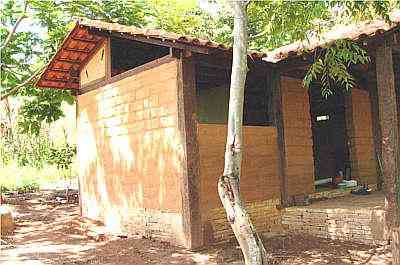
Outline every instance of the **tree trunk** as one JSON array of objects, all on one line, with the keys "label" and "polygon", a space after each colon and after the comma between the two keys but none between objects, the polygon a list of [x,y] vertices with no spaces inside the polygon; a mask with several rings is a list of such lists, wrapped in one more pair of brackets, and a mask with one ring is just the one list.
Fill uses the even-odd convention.
[{"label": "tree trunk", "polygon": [[223,175],[219,180],[218,185],[218,190],[221,201],[226,211],[228,220],[244,255],[246,265],[253,265],[268,264],[266,252],[262,243],[252,224],[249,216],[242,201],[239,188],[242,156],[242,130],[244,89],[247,71],[247,44],[248,40],[247,25],[247,15],[246,13],[247,1],[236,1],[231,2],[234,13],[234,32],[233,57],[230,92],[227,139],[225,155],[225,163]]},{"label": "tree trunk", "polygon": [[383,173],[385,184],[385,194],[386,222],[388,231],[390,236],[393,258],[393,264],[400,264],[399,235],[399,190],[398,161],[399,157],[398,140],[398,130],[397,107],[394,79],[394,75],[392,55],[392,49],[386,40],[382,45],[377,48],[376,55],[376,65],[379,108],[379,114],[381,126],[382,148],[382,161]]}]

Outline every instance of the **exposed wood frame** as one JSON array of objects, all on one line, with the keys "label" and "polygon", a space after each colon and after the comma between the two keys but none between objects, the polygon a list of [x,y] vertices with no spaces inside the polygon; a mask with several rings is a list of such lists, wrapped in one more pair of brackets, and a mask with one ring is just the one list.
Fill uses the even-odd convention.
[{"label": "exposed wood frame", "polygon": [[379,119],[379,107],[377,86],[374,74],[370,69],[367,74],[367,81],[366,83],[369,94],[371,109],[372,124],[373,136],[374,148],[375,152],[374,155],[376,162],[377,182],[378,180],[377,187],[381,191],[383,182],[382,174],[380,166],[380,162],[382,161],[381,141],[381,129]]},{"label": "exposed wood frame", "polygon": [[182,52],[178,64],[177,86],[178,88],[178,125],[181,137],[184,144],[184,154],[182,160],[182,170],[183,174],[181,182],[182,209],[183,221],[183,230],[186,237],[186,247],[191,249],[199,247],[203,245],[200,201],[200,184],[199,145],[197,135],[196,100],[196,77],[195,62],[192,57],[185,58]]},{"label": "exposed wood frame", "polygon": [[56,68],[52,68],[51,71],[60,72],[66,73],[70,73],[70,70],[72,69],[68,69]]},{"label": "exposed wood frame", "polygon": [[189,50],[198,53],[205,54],[209,54],[211,47],[207,47],[195,46],[190,43],[186,44],[172,40],[165,39],[164,41],[156,38],[147,37],[135,35],[124,33],[110,32],[105,30],[97,29],[89,29],[89,32],[96,35],[103,36],[107,36],[125,39],[156,45],[175,48],[183,50]]},{"label": "exposed wood frame", "polygon": [[90,48],[89,50],[87,49],[75,49],[67,47],[61,49],[72,52],[81,53],[88,53],[90,52]]},{"label": "exposed wood frame", "polygon": [[112,65],[111,52],[111,38],[109,37],[108,36],[105,42],[105,67],[106,65],[105,74],[106,80],[112,79],[111,78],[111,74],[112,76],[111,69]]},{"label": "exposed wood frame", "polygon": [[[346,133],[349,145],[348,148],[349,154],[349,158],[351,165],[351,175],[360,178],[360,175],[356,144],[355,126],[353,116],[353,97],[352,93],[346,93],[345,96],[345,115],[346,129]],[[357,88],[352,88],[355,89]]]},{"label": "exposed wood frame", "polygon": [[[118,81],[131,76],[158,66],[165,63],[175,60],[176,59],[170,56],[171,55],[167,55],[165,56],[160,58],[149,62],[122,73],[118,75],[112,77],[108,79],[107,78],[103,80],[99,80],[99,82],[91,83],[86,84],[88,85],[84,85],[79,89],[78,94],[79,95],[83,94],[88,92],[106,85],[111,84]],[[93,80],[96,81],[98,80]]]},{"label": "exposed wood frame", "polygon": [[273,69],[267,76],[267,82],[271,82],[273,97],[273,107],[274,111],[273,122],[275,125],[277,130],[278,164],[278,172],[280,179],[281,205],[284,207],[289,206],[290,202],[289,200],[288,187],[288,181],[286,172],[287,164],[286,157],[285,136],[284,129],[282,97],[281,78],[281,72],[277,69]]},{"label": "exposed wood frame", "polygon": [[[79,84],[77,83],[71,83],[72,88],[65,88],[65,86],[61,86],[59,81],[53,81],[47,80],[49,81],[43,80],[42,79],[41,83],[44,88],[49,88],[49,89],[53,88],[58,89],[70,90],[75,91],[79,89]],[[52,83],[53,84],[48,84],[48,83]]]},{"label": "exposed wood frame", "polygon": [[74,36],[73,36],[70,38],[76,41],[78,41],[90,43],[95,43],[99,41],[100,40],[93,39],[89,39],[81,38]]},{"label": "exposed wood frame", "polygon": [[[61,62],[63,62],[73,64],[80,64],[83,62],[79,60],[73,60],[65,58],[57,58],[54,60]],[[50,70],[51,72],[51,69]]]},{"label": "exposed wood frame", "polygon": [[79,78],[76,77],[74,77],[72,78],[68,80],[68,79],[66,80],[62,78],[45,78],[42,80],[47,81],[53,82],[64,83],[76,83],[78,82],[73,82],[72,79],[76,79],[75,80]]},{"label": "exposed wood frame", "polygon": [[101,77],[86,83],[81,85],[80,91],[82,89],[84,89],[88,87],[94,87],[99,83],[106,83],[107,79],[106,76],[102,76],[104,77]]}]

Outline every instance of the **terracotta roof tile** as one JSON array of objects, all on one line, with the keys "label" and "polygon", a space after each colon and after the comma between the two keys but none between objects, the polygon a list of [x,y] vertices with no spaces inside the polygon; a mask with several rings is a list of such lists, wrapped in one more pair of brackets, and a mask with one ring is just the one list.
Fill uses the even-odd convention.
[{"label": "terracotta roof tile", "polygon": [[332,30],[324,34],[322,38],[314,38],[308,41],[298,41],[285,46],[280,47],[267,53],[267,56],[263,60],[274,63],[303,54],[312,52],[318,48],[323,48],[340,39],[346,39],[355,41],[372,39],[381,35],[388,31],[400,29],[400,14],[396,14],[391,18],[391,22],[390,24],[382,20],[366,21],[350,25],[345,25],[337,26]]},{"label": "terracotta roof tile", "polygon": [[[192,49],[199,51],[219,50],[231,53],[233,49],[228,46],[205,39],[197,38],[156,29],[146,29],[133,26],[128,26],[83,18],[80,18],[73,29],[64,40],[60,48],[51,60],[39,79],[36,85],[40,87],[50,87],[64,89],[79,89],[79,71],[81,66],[86,63],[90,56],[105,39],[107,34],[129,35],[133,39],[138,41],[148,39],[157,40],[161,45],[165,42],[172,47],[176,47]],[[393,25],[382,21],[368,21],[354,25],[338,27],[333,31],[326,34],[323,39],[315,39],[308,42],[297,42],[278,48],[267,54],[263,53],[250,51],[249,56],[254,59],[262,59],[268,62],[276,63],[282,60],[315,50],[339,39],[350,39],[356,41],[360,39],[371,38],[383,34],[388,31],[400,29],[400,15],[395,18]],[[96,30],[105,34],[95,34]]]}]

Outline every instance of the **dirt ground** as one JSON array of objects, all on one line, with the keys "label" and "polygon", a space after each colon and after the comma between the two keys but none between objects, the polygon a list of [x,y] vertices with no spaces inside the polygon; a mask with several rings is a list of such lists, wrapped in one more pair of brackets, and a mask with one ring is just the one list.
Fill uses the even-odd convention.
[{"label": "dirt ground", "polygon": [[[69,264],[81,265],[94,264],[110,265],[145,264],[194,264],[198,265],[235,264],[243,264],[240,250],[234,243],[215,246],[195,252],[176,247],[164,242],[139,237],[119,238],[108,238],[104,241],[98,242],[88,237],[75,229],[72,220],[78,219],[78,204],[65,204],[43,203],[41,194],[34,194],[22,200],[14,201],[10,207],[14,210],[16,221],[16,229],[14,234],[2,238],[10,245],[1,245],[0,260],[0,265],[18,265]],[[389,251],[383,248],[364,245],[319,239],[313,237],[293,235],[283,235],[268,238],[264,237],[264,242],[267,249],[272,255],[272,264],[280,265],[321,264],[391,264]]]}]

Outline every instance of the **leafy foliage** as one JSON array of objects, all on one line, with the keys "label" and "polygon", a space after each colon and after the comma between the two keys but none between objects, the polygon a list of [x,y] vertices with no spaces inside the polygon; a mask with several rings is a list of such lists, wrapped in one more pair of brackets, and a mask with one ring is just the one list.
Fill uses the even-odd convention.
[{"label": "leafy foliage", "polygon": [[28,181],[24,180],[17,188],[17,192],[20,193],[24,193],[35,192],[39,190],[39,183],[36,181]]},{"label": "leafy foliage", "polygon": [[[0,35],[3,44],[19,17],[23,17],[23,21],[6,47],[2,50],[0,95],[10,93],[14,96],[23,96],[25,101],[21,111],[20,123],[24,130],[38,134],[42,122],[51,122],[63,116],[60,106],[63,101],[73,102],[73,96],[67,91],[52,90],[46,91],[34,88],[31,82],[24,84],[32,75],[36,75],[55,53],[65,35],[71,27],[73,18],[79,16],[141,27],[151,26],[183,34],[188,34],[206,38],[230,45],[232,41],[232,12],[224,0],[195,1],[161,0],[72,0],[68,1],[48,0],[4,0],[2,4]],[[367,19],[380,17],[387,18],[389,10],[400,6],[399,0],[384,1],[297,1],[267,0],[265,1],[252,1],[248,7],[250,48],[258,50],[269,50],[297,40],[303,40],[328,30],[337,23],[348,23],[355,20]],[[325,74],[326,78],[340,75],[344,81],[351,80],[343,71],[347,61],[332,63],[334,58],[340,60],[340,56],[329,55],[320,57],[323,63],[331,67],[337,74]],[[311,71],[316,73],[322,62],[318,60]],[[22,88],[14,91],[13,88],[22,84]],[[331,60],[325,62],[324,57]],[[358,52],[357,48],[351,51]]]},{"label": "leafy foliage", "polygon": [[16,162],[19,167],[24,167],[28,166],[40,169],[49,164],[51,165],[55,165],[60,169],[69,169],[73,162],[73,159],[76,154],[76,145],[71,145],[66,142],[57,145],[53,142],[49,140],[46,130],[42,129],[36,134],[26,133],[11,133],[11,130],[0,138],[0,149],[1,159],[0,164],[2,167],[11,163]]},{"label": "leafy foliage", "polygon": [[49,152],[50,144],[47,137],[43,135],[32,137],[32,135],[13,133],[1,137],[0,147],[0,151],[2,155],[1,160],[2,167],[14,161],[21,167],[26,166],[31,166],[37,168],[41,168],[45,164]]},{"label": "leafy foliage", "polygon": [[27,17],[22,20],[21,25],[13,35],[11,41],[2,49],[1,60],[1,78],[0,95],[10,94],[14,96],[24,96],[24,103],[21,109],[19,122],[25,132],[38,133],[43,122],[49,123],[62,117],[61,103],[65,101],[72,104],[74,100],[69,91],[35,89],[31,81],[18,90],[12,90],[17,86],[23,83],[33,75],[37,75],[57,50],[67,32],[71,29],[74,17],[81,16],[113,22],[139,26],[146,24],[145,17],[150,14],[145,11],[149,9],[144,1],[132,1],[126,0],[116,1],[106,0],[102,1],[88,0],[57,1],[53,0],[28,0],[27,2],[11,0],[5,0],[2,6],[0,36],[3,44],[16,22],[22,16]]},{"label": "leafy foliage", "polygon": [[62,169],[69,169],[72,163],[77,151],[76,146],[72,146],[67,143],[59,148],[53,148],[55,147],[50,148],[49,163],[57,166],[57,168]]},{"label": "leafy foliage", "polygon": [[362,64],[369,63],[370,59],[366,51],[357,44],[351,41],[345,40],[338,40],[321,54],[314,57],[316,57],[313,63],[308,70],[303,82],[305,87],[309,88],[312,82],[320,81],[321,85],[321,95],[326,98],[334,93],[335,87],[340,87],[349,90],[356,84],[354,78],[348,71],[351,65]]}]

